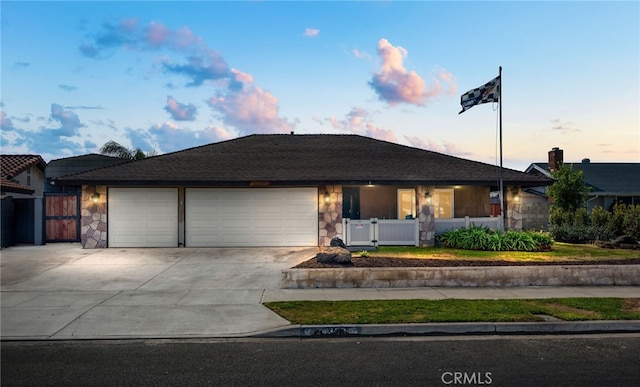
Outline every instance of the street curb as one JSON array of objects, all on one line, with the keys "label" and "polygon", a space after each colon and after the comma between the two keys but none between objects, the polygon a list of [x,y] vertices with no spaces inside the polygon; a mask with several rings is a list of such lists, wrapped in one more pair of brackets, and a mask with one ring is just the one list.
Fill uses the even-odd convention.
[{"label": "street curb", "polygon": [[609,321],[600,320],[596,321],[512,323],[507,322],[469,323],[427,323],[405,324],[365,324],[307,325],[294,325],[251,336],[254,337],[269,337],[273,338],[284,337],[310,338],[335,337],[380,336],[412,336],[465,335],[501,335],[524,334],[532,335],[541,334],[575,334],[598,333],[640,333],[640,320],[633,320],[623,321],[619,320]]}]

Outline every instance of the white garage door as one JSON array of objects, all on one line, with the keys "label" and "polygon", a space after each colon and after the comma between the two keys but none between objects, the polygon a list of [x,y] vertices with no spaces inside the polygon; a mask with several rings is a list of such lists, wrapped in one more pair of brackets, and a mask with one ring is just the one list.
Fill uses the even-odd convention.
[{"label": "white garage door", "polygon": [[178,190],[174,188],[110,188],[108,192],[108,247],[178,247]]},{"label": "white garage door", "polygon": [[198,188],[186,189],[185,230],[186,246],[191,247],[258,246],[318,246],[318,200],[316,188],[221,189]]}]

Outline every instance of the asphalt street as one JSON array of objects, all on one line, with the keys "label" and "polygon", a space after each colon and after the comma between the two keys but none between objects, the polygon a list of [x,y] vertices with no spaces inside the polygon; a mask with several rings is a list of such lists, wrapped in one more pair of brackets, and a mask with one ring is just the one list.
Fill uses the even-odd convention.
[{"label": "asphalt street", "polygon": [[315,339],[254,339],[157,340],[10,342],[1,343],[2,386],[87,386],[117,385],[156,386],[160,385],[191,386],[211,385],[228,386],[437,386],[458,385],[525,386],[637,386],[640,379],[640,334],[599,335],[456,337],[365,338]]}]

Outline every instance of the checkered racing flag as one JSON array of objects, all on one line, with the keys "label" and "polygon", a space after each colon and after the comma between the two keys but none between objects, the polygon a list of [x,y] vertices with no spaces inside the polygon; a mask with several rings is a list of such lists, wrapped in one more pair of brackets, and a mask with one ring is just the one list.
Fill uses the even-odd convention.
[{"label": "checkered racing flag", "polygon": [[461,100],[462,110],[458,113],[460,114],[476,105],[491,102],[498,102],[500,94],[500,75],[481,87],[470,90],[461,96]]}]

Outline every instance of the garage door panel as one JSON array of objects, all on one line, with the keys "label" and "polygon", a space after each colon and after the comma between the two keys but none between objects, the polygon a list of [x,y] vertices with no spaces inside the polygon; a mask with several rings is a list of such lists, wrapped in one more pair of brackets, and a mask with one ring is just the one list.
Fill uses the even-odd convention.
[{"label": "garage door panel", "polygon": [[178,243],[178,193],[176,188],[110,188],[108,194],[108,238],[110,247],[176,247]]},{"label": "garage door panel", "polygon": [[120,235],[109,238],[111,244],[115,247],[135,246],[143,244],[143,238],[138,235]]},{"label": "garage door panel", "polygon": [[[317,210],[317,188],[271,188],[235,189],[191,188],[186,190],[185,204],[186,208],[185,229],[186,246],[199,247],[238,246],[317,246],[318,231]],[[212,207],[218,210],[211,211]]]}]

